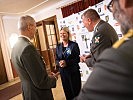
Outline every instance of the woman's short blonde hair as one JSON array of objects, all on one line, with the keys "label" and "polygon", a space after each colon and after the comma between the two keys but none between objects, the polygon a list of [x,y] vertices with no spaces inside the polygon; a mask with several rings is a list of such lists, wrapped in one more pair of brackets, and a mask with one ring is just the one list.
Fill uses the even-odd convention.
[{"label": "woman's short blonde hair", "polygon": [[62,27],[60,30],[60,31],[63,30],[67,32],[69,35],[70,32],[68,27]]},{"label": "woman's short blonde hair", "polygon": [[66,27],[61,27],[60,31],[63,30],[68,33],[68,36],[69,40],[73,40],[72,39],[70,32],[69,27],[68,27],[64,26]]}]

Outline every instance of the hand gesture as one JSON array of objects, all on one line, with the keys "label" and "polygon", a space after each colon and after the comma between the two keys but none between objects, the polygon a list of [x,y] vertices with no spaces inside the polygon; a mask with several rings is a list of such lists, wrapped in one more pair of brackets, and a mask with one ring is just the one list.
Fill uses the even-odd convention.
[{"label": "hand gesture", "polygon": [[82,62],[82,63],[86,61],[86,59],[91,57],[90,53],[89,55],[84,55],[80,56],[80,62]]},{"label": "hand gesture", "polygon": [[59,77],[60,72],[55,73],[51,72],[51,75],[56,78],[57,81],[58,79],[58,75]]},{"label": "hand gesture", "polygon": [[60,60],[59,64],[61,68],[62,67],[65,67],[66,65],[66,64],[65,60]]}]

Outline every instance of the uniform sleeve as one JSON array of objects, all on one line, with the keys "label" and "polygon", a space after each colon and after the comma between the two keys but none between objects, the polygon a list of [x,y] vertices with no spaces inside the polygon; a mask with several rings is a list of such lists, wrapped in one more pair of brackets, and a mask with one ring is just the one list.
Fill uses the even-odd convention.
[{"label": "uniform sleeve", "polygon": [[93,71],[80,92],[79,96],[73,100],[126,100],[128,97],[128,100],[132,100],[133,99],[132,95],[133,91],[131,87],[132,87],[133,82],[131,77],[133,72],[132,67],[133,63],[131,63],[130,58],[131,56],[129,55],[125,60],[126,55],[122,53],[124,53],[125,52],[121,52],[114,50],[106,50],[106,51],[102,53],[102,54],[99,58],[97,63],[95,63]]},{"label": "uniform sleeve", "polygon": [[96,59],[106,48],[110,48],[112,46],[112,42],[111,41],[106,35],[102,34],[98,33],[100,34],[95,35],[92,41],[91,47],[91,51],[93,54]]},{"label": "uniform sleeve", "polygon": [[85,61],[86,65],[89,67],[93,67],[93,66],[95,62],[95,61],[91,56],[89,59],[88,57]]},{"label": "uniform sleeve", "polygon": [[56,86],[56,79],[53,77],[49,77],[46,71],[46,68],[44,63],[40,55],[39,55],[34,47],[30,45],[31,46],[26,47],[21,57],[21,60],[24,67],[27,72],[27,73],[29,76],[34,85],[38,88],[43,89],[48,89],[52,88]]},{"label": "uniform sleeve", "polygon": [[88,59],[88,61],[90,66],[89,67],[94,65],[95,61],[97,61],[98,56],[106,49],[111,47],[112,45],[112,43],[108,36],[103,33],[104,34],[100,33],[103,31],[100,32],[100,31],[97,33],[96,34],[93,38],[92,41],[90,48],[91,47],[90,51],[92,56],[90,56],[92,57]]}]

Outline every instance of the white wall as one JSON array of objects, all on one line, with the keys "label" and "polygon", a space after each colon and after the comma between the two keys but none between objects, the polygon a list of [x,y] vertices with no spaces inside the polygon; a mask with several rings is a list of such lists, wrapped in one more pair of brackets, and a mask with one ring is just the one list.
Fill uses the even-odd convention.
[{"label": "white wall", "polygon": [[6,37],[6,41],[8,50],[9,50],[9,54],[11,54],[11,47],[9,41],[9,39],[12,33],[13,34],[14,33],[19,34],[18,28],[17,24],[18,26],[18,17],[15,17],[11,16],[13,17],[9,16],[3,16],[3,24]]},{"label": "white wall", "polygon": [[16,17],[4,16],[3,18],[4,26],[6,29],[5,28],[5,33],[9,34],[12,33],[18,33],[17,25],[18,23],[18,17]]},{"label": "white wall", "polygon": [[36,14],[35,15],[35,19],[37,22],[45,19],[53,16],[56,15],[57,19],[61,19],[62,17],[62,13],[60,9],[52,8],[51,6],[51,9],[48,9],[43,11],[43,10]]},{"label": "white wall", "polygon": [[52,5],[46,9],[44,9],[39,12],[35,14],[34,13],[36,21],[39,21],[53,16],[56,15],[57,19],[59,19],[63,18],[62,15],[62,13],[60,7],[71,3],[75,1],[78,1],[76,0],[61,0],[63,1],[59,2],[54,5]]}]

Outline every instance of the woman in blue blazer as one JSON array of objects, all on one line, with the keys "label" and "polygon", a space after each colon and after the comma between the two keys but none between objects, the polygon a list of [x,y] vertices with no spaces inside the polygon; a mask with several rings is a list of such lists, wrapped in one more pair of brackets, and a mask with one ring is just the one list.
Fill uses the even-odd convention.
[{"label": "woman in blue blazer", "polygon": [[61,77],[63,87],[65,95],[67,100],[71,100],[76,96],[79,94],[81,87],[81,80],[79,68],[80,68],[78,63],[80,62],[80,56],[79,58],[80,52],[79,47],[77,43],[69,40],[69,31],[68,27],[63,27],[60,31],[60,38],[62,41],[61,43],[57,45],[56,50],[56,63],[58,67],[59,65],[59,69]]}]

